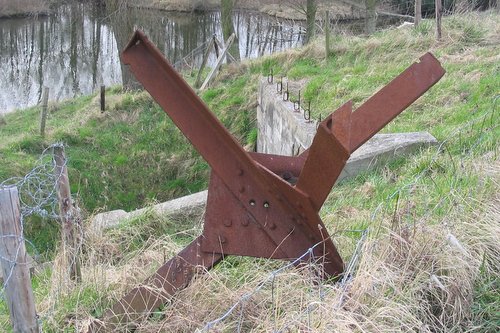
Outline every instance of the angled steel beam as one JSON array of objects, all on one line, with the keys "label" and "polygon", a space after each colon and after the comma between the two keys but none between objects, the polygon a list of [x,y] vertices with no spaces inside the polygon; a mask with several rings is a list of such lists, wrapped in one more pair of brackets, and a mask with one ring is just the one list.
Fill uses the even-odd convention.
[{"label": "angled steel beam", "polygon": [[320,209],[351,154],[439,80],[445,72],[437,61],[430,53],[425,55],[356,110],[352,113],[352,103],[348,102],[323,120],[320,124],[310,149],[298,156],[288,157],[246,152],[210,111],[197,95],[175,71],[142,32],[137,31],[122,54],[122,59],[159,104],[212,168],[210,179],[203,234],[175,257],[162,266],[153,276],[134,289],[105,314],[105,320],[94,323],[89,332],[106,331],[116,327],[117,323],[129,322],[147,314],[189,283],[198,267],[209,270],[227,255],[238,255],[290,260],[294,260],[314,246],[313,257],[322,259],[325,276],[337,277],[343,272],[343,263],[319,215]]}]

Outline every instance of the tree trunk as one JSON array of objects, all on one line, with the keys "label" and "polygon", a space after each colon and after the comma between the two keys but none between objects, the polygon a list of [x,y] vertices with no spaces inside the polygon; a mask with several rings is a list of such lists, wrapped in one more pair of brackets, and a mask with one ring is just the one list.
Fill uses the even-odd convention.
[{"label": "tree trunk", "polygon": [[416,28],[420,23],[422,18],[421,13],[421,8],[422,0],[415,0],[415,11],[414,24]]},{"label": "tree trunk", "polygon": [[365,28],[365,32],[370,35],[374,33],[376,28],[376,0],[365,0],[366,14]]},{"label": "tree trunk", "polygon": [[315,20],[317,7],[316,0],[307,0],[306,11],[306,23],[307,27],[305,41],[306,45],[308,43],[314,38],[315,34]]},{"label": "tree trunk", "polygon": [[[223,36],[224,41],[227,41],[232,34],[235,33],[232,19],[232,15],[234,4],[234,0],[221,0],[221,21]],[[233,57],[236,61],[240,61],[239,42],[237,35],[233,42],[233,43],[228,51]],[[227,58],[227,62],[230,62],[229,58]]]},{"label": "tree trunk", "polygon": [[[128,16],[121,11],[126,9],[126,1],[120,0],[105,0],[106,4],[106,11],[110,20],[119,53],[124,49],[133,33],[134,27],[134,22]],[[140,84],[132,74],[127,66],[120,61],[122,76],[122,85],[125,90],[135,90],[141,88]]]}]

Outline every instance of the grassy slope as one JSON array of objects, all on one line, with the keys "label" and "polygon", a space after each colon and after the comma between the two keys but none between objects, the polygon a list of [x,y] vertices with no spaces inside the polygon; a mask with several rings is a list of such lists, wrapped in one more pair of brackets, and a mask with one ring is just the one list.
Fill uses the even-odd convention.
[{"label": "grassy slope", "polygon": [[[305,82],[305,99],[312,99],[314,115],[330,112],[351,98],[357,106],[426,51],[431,50],[443,64],[448,73],[436,86],[384,130],[389,132],[427,130],[446,144],[441,152],[429,151],[344,183],[333,191],[322,211],[323,218],[346,261],[352,256],[359,234],[342,232],[347,229],[371,229],[356,276],[348,285],[347,303],[341,308],[332,308],[342,293],[333,283],[322,287],[328,291],[325,298],[317,298],[317,288],[309,274],[291,271],[279,278],[274,288],[266,288],[245,307],[244,325],[246,331],[265,331],[295,321],[307,327],[307,320],[296,320],[296,315],[314,301],[319,310],[311,312],[310,321],[316,331],[353,331],[464,330],[493,331],[498,322],[498,227],[498,197],[493,196],[498,189],[498,113],[495,99],[500,91],[499,48],[500,23],[498,13],[445,18],[443,42],[435,43],[432,23],[426,22],[417,29],[389,30],[368,38],[339,36],[335,41],[332,55],[324,60],[321,43],[226,70],[213,88],[201,95],[244,144],[255,142],[254,107],[257,77],[273,67],[274,71]],[[54,140],[67,142],[73,191],[79,192],[83,204],[90,210],[97,208],[134,208],[155,197],[160,200],[202,188],[206,181],[206,165],[196,156],[162,113],[144,93],[121,95],[113,89],[116,100],[105,115],[100,114],[93,98],[83,98],[56,106],[49,122],[50,132],[46,141],[36,136],[37,109],[28,110],[25,115],[9,115],[0,130],[0,179],[28,171],[43,145]],[[49,331],[84,325],[89,314],[97,315],[128,288],[123,282],[139,281],[200,231],[200,223],[187,222],[183,225],[155,217],[146,216],[105,235],[89,238],[83,286],[74,288],[61,283],[61,274],[43,275],[36,279],[36,293],[45,328]],[[156,331],[163,325],[176,332],[192,331],[225,312],[234,301],[261,281],[279,263],[250,259],[230,259],[180,295],[175,307],[166,307],[162,316],[143,324],[144,331]],[[467,260],[446,240],[453,234],[468,252]],[[238,321],[239,313],[222,323],[221,329],[232,331]],[[444,288],[432,287],[430,276],[436,276]]]}]

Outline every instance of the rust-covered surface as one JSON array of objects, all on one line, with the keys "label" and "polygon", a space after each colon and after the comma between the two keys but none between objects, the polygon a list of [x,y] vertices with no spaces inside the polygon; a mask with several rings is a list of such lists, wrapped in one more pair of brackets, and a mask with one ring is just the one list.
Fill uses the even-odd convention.
[{"label": "rust-covered surface", "polygon": [[352,111],[352,103],[348,102],[321,122],[310,149],[298,156],[288,157],[246,152],[187,84],[175,71],[142,32],[137,31],[122,54],[122,58],[145,88],[160,105],[212,168],[211,173],[203,234],[192,243],[175,258],[170,260],[142,285],[135,288],[105,314],[104,320],[92,326],[91,331],[105,331],[114,327],[114,323],[134,320],[138,315],[148,313],[171,297],[178,289],[183,288],[189,283],[197,266],[208,270],[226,255],[237,255],[292,260],[299,257],[316,244],[323,244],[314,248],[314,258],[321,258],[326,276],[339,276],[343,270],[343,263],[319,215],[320,209],[351,154],[439,80],[445,72],[438,62],[429,52],[421,57],[419,62],[412,65],[355,111]]}]

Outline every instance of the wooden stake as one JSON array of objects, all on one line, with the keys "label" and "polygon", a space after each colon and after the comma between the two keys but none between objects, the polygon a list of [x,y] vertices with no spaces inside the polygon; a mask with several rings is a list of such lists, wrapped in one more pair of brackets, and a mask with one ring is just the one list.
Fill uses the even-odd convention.
[{"label": "wooden stake", "polygon": [[442,12],[442,0],[435,0],[435,5],[436,25],[436,37],[438,41],[441,40],[442,36],[441,22]]},{"label": "wooden stake", "polygon": [[78,232],[81,226],[81,219],[79,211],[72,201],[70,189],[69,180],[66,164],[66,160],[64,152],[64,147],[60,146],[58,147],[54,147],[55,177],[57,178],[57,191],[59,202],[59,208],[62,227],[62,234],[64,251],[66,252],[70,273],[70,278],[79,282],[81,282],[81,277],[80,260],[78,254],[78,245],[79,241]]},{"label": "wooden stake", "polygon": [[327,9],[325,12],[325,28],[324,26],[325,32],[325,50],[326,58],[329,56],[330,52],[330,21],[329,12]]},{"label": "wooden stake", "polygon": [[100,90],[100,108],[101,112],[104,112],[105,110],[105,85],[101,85]]},{"label": "wooden stake", "polygon": [[47,87],[43,87],[42,98],[42,106],[40,124],[40,133],[43,138],[45,135],[45,130],[47,113],[48,105],[49,88]]},{"label": "wooden stake", "polygon": [[4,281],[4,287],[7,304],[9,308],[14,333],[38,333],[39,331],[33,293],[31,283],[26,251],[23,237],[20,212],[20,205],[17,187],[0,188],[0,260]]}]

